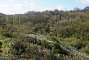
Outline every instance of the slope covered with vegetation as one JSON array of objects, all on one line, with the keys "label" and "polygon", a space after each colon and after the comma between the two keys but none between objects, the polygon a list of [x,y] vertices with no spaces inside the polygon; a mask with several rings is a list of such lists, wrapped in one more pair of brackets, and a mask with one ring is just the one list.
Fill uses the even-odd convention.
[{"label": "slope covered with vegetation", "polygon": [[[52,11],[36,12],[32,11],[22,14],[10,15],[0,14],[0,55],[2,60],[3,58],[1,57],[5,56],[5,59],[11,60],[15,59],[15,60],[19,59],[20,60],[28,59],[35,60],[69,60],[74,57],[75,60],[79,59],[80,58],[80,60],[85,58],[88,59],[89,51],[89,7],[87,7],[83,9],[78,9],[78,8],[74,10],[68,11],[62,11],[56,10]],[[81,55],[79,54],[77,54],[77,52],[80,53],[81,51]],[[77,57],[78,55],[79,57]],[[67,57],[68,56],[70,57]]]}]

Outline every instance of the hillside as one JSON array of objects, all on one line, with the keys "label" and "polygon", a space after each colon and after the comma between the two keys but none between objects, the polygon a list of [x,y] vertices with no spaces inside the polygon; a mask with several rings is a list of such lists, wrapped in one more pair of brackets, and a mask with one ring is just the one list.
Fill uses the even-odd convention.
[{"label": "hillside", "polygon": [[[46,11],[40,12],[30,11],[26,13],[23,14],[7,15],[1,13],[0,16],[0,54],[1,58],[0,59],[17,60],[36,60],[69,60],[73,58],[74,58],[74,60],[84,59],[88,60],[89,58],[89,7],[87,7],[83,9],[77,9],[69,11],[60,11],[56,9],[57,10],[51,11]],[[7,58],[2,58],[4,56]]]}]

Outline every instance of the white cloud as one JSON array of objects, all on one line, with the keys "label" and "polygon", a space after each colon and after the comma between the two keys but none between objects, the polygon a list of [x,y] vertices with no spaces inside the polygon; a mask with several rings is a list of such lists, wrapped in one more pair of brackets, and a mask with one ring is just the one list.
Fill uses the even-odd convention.
[{"label": "white cloud", "polygon": [[81,3],[89,3],[89,0],[80,0]]},{"label": "white cloud", "polygon": [[13,14],[17,13],[15,14],[19,13],[23,13],[30,10],[35,10],[35,7],[38,5],[36,4],[38,0],[2,0],[0,3],[0,12],[2,12],[6,14]]},{"label": "white cloud", "polygon": [[64,9],[63,6],[59,5],[55,6],[48,6],[44,7],[39,4],[40,0],[1,0],[0,3],[0,12],[7,14],[17,14],[24,13],[25,12],[35,10],[33,11],[38,11],[51,10],[57,9],[62,10]]},{"label": "white cloud", "polygon": [[46,7],[42,9],[40,9],[41,11],[48,10],[53,10],[57,9],[60,10],[64,10],[64,7],[60,5],[56,6],[52,6]]}]

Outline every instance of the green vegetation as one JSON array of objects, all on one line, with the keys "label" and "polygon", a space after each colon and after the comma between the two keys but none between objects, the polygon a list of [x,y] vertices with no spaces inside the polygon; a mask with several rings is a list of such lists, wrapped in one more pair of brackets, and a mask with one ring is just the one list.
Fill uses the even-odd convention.
[{"label": "green vegetation", "polygon": [[[56,10],[52,11],[36,12],[32,11],[22,14],[10,15],[0,14],[0,59],[11,60],[69,60],[73,58],[75,60],[82,60],[80,59],[88,60],[89,50],[89,7],[87,7],[81,10],[66,11],[62,11]],[[78,53],[81,52],[81,55]],[[82,55],[85,54],[86,54],[86,56]],[[4,57],[4,58],[1,57],[5,56]]]}]

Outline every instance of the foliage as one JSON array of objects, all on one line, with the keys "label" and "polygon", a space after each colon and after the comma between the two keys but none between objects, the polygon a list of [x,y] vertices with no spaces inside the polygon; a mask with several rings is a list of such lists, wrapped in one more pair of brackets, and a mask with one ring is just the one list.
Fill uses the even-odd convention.
[{"label": "foliage", "polygon": [[[17,56],[16,60],[17,59],[21,59],[19,58],[25,56],[27,60],[28,59],[39,60],[45,59],[43,60],[59,60],[57,59],[63,60],[62,55],[66,56],[70,56],[71,55],[70,51],[65,50],[62,46],[63,46],[67,49],[70,50],[69,46],[77,50],[78,51],[82,52],[89,55],[89,23],[89,7],[85,7],[87,8],[81,9],[76,8],[75,10],[69,11],[60,11],[56,9],[57,10],[52,11],[34,12],[35,11],[30,12],[32,11],[22,14],[10,15],[0,14],[0,55],[4,55]],[[33,36],[36,35],[35,37],[29,36],[29,34],[33,34]],[[73,57],[72,55],[71,58]],[[76,58],[78,57],[74,57]],[[74,59],[76,60],[78,59]]]}]

